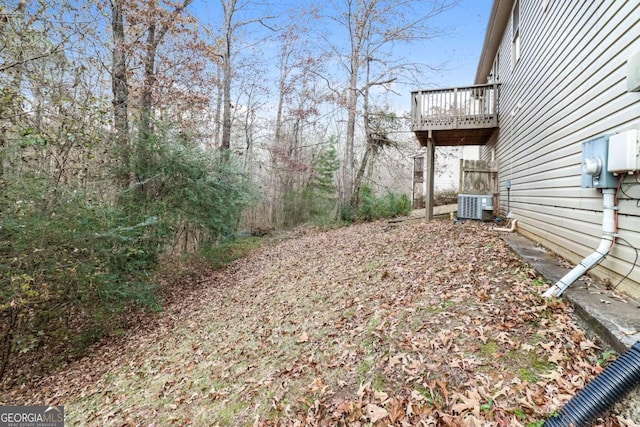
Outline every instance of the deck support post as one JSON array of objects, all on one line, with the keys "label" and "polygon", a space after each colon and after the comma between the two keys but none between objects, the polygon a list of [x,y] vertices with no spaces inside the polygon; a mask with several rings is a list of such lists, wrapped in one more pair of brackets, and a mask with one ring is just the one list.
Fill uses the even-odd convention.
[{"label": "deck support post", "polygon": [[435,162],[435,144],[431,134],[431,130],[429,130],[429,136],[427,142],[427,149],[425,165],[426,168],[425,173],[426,188],[425,197],[425,221],[433,221],[434,196]]}]

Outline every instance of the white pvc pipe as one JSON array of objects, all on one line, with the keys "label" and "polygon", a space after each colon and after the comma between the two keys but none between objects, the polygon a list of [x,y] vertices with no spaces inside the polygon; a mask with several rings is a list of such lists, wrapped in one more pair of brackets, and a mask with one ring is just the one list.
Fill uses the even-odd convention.
[{"label": "white pvc pipe", "polygon": [[608,254],[612,247],[614,242],[615,228],[615,211],[617,208],[615,205],[615,189],[602,189],[603,197],[603,235],[600,243],[597,249],[590,255],[585,258],[575,267],[561,279],[545,292],[543,296],[547,298],[559,296],[573,283],[586,272],[595,266]]},{"label": "white pvc pipe", "polygon": [[511,232],[515,231],[517,224],[517,219],[513,219],[515,220],[512,220],[510,227],[506,228],[500,228],[496,227],[493,229],[494,231],[503,232]]}]

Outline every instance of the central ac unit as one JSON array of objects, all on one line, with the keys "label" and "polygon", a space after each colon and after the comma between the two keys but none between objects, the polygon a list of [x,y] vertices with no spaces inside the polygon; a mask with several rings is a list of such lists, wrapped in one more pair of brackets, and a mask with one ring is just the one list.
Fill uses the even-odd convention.
[{"label": "central ac unit", "polygon": [[458,194],[458,219],[492,220],[493,211],[493,195],[478,195]]}]

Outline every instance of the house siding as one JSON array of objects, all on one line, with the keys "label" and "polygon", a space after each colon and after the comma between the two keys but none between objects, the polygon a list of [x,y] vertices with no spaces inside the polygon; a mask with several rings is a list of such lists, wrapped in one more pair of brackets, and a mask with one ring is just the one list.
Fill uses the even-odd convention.
[{"label": "house siding", "polygon": [[[506,210],[508,196],[503,182],[509,178],[512,184],[509,205],[519,223],[519,231],[573,262],[577,262],[596,248],[602,234],[602,198],[599,190],[580,188],[581,142],[632,128],[640,129],[640,92],[626,92],[626,60],[640,49],[640,2],[634,0],[552,1],[545,7],[540,0],[520,0],[520,21],[521,57],[514,67],[511,60],[512,24],[507,24],[498,53],[500,58],[500,129],[498,135],[484,148],[482,156],[488,160],[494,155],[499,164],[500,204],[502,212]],[[632,269],[636,252],[621,241],[594,273],[599,276],[610,278],[614,285]],[[620,236],[636,247],[640,247],[640,208],[635,200],[625,199],[620,199],[619,224]],[[640,267],[636,267],[619,288],[636,296],[640,295]],[[640,199],[640,186],[630,188],[627,192]]]}]

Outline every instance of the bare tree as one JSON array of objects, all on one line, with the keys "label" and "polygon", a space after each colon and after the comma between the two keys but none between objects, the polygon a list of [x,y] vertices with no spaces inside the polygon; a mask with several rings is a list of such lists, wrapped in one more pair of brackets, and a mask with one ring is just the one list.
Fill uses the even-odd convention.
[{"label": "bare tree", "polygon": [[129,92],[127,77],[127,66],[126,45],[124,25],[124,18],[122,4],[123,0],[111,0],[110,4],[111,8],[111,22],[113,39],[112,56],[112,70],[111,75],[113,99],[113,127],[115,135],[115,141],[120,151],[121,161],[121,171],[119,180],[122,186],[128,186],[130,182],[128,170],[131,153],[129,134],[129,121],[128,114]]},{"label": "bare tree", "polygon": [[[148,23],[145,54],[144,59],[144,73],[141,97],[140,133],[143,139],[149,138],[151,131],[151,126],[150,122],[152,109],[152,95],[156,81],[156,60],[158,48],[171,27],[177,24],[180,16],[194,0],[184,0],[179,4],[168,14],[163,11],[157,11]],[[155,17],[160,15],[160,20]]]},{"label": "bare tree", "polygon": [[222,105],[223,112],[222,123],[222,129],[221,150],[230,150],[231,142],[231,111],[232,107],[231,98],[232,68],[232,40],[237,26],[234,22],[234,16],[237,10],[237,0],[221,0],[224,18],[223,25],[223,42],[221,55],[222,57]]},{"label": "bare tree", "polygon": [[[335,44],[329,42],[332,51],[341,58],[341,62],[347,73],[347,94],[344,103],[347,114],[346,144],[344,150],[343,173],[343,189],[342,200],[344,204],[350,202],[354,191],[355,151],[355,143],[359,100],[363,95],[370,96],[369,88],[376,85],[389,89],[388,85],[396,79],[396,75],[410,69],[412,60],[398,59],[392,64],[389,59],[393,57],[392,50],[399,44],[424,40],[434,36],[438,32],[430,26],[431,19],[454,5],[456,0],[434,0],[428,3],[418,0],[334,0],[330,3],[337,12],[332,19],[347,32],[349,44],[346,50]],[[367,67],[366,79],[363,83],[362,68]],[[369,67],[374,63],[378,66],[375,73]]]},{"label": "bare tree", "polygon": [[235,54],[234,47],[236,34],[239,29],[250,24],[258,23],[271,30],[272,30],[265,22],[275,17],[268,15],[242,20],[237,20],[237,14],[252,4],[251,0],[237,1],[239,0],[220,0],[223,10],[223,19],[221,35],[222,44],[219,54],[222,62],[221,71],[221,85],[222,89],[221,93],[222,113],[222,134],[220,146],[221,150],[226,151],[230,150],[231,146],[232,114],[232,96],[231,92],[234,75],[233,64]]},{"label": "bare tree", "polygon": [[[25,51],[23,41],[26,1],[20,0],[13,11],[0,6],[1,15],[0,20],[0,39],[2,43],[0,52],[3,63],[0,73],[4,74],[5,78],[1,81],[0,104],[0,188],[4,187],[4,180],[9,168],[9,147],[8,136],[12,128],[16,126],[18,118],[21,114],[20,97],[20,89],[22,82]],[[18,49],[12,50],[12,46]]]},{"label": "bare tree", "polygon": [[277,59],[278,75],[276,108],[273,143],[269,149],[271,170],[271,187],[273,204],[272,221],[276,225],[282,215],[282,201],[298,187],[308,180],[313,156],[312,149],[318,146],[302,147],[303,141],[307,139],[306,129],[319,114],[322,104],[327,101],[327,94],[318,86],[319,77],[326,64],[326,58],[319,52],[315,52],[310,43],[310,27],[316,19],[315,9],[299,10],[289,18],[291,23],[278,34],[279,49]]},{"label": "bare tree", "polygon": [[[4,64],[0,73],[0,136],[2,172],[13,173],[15,180],[25,173],[51,179],[52,186],[73,181],[74,185],[82,186],[87,184],[87,159],[96,164],[102,124],[99,111],[106,111],[101,96],[96,96],[104,86],[95,87],[93,83],[103,77],[101,69],[91,69],[89,52],[95,54],[95,49],[86,41],[95,37],[95,30],[90,24],[97,13],[94,7],[67,2],[54,2],[30,0],[18,0],[10,10],[0,7],[0,64]],[[94,167],[92,173],[99,169]]]}]

